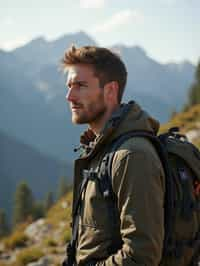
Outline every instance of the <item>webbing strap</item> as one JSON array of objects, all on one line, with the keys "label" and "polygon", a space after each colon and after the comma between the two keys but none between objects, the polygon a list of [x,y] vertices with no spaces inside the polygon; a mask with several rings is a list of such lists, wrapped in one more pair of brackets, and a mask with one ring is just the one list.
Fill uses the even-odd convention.
[{"label": "webbing strap", "polygon": [[191,177],[186,170],[183,163],[179,162],[178,165],[178,169],[179,179],[181,183],[183,191],[183,198],[181,204],[181,214],[184,220],[189,221],[191,218],[192,220],[192,214],[194,210],[195,206],[195,201],[192,197],[191,193],[190,192],[190,179]]},{"label": "webbing strap", "polygon": [[188,247],[193,249],[195,254],[193,260],[192,258],[192,262],[196,257],[196,255],[198,259],[200,255],[199,253],[200,245],[200,232],[198,232],[194,238],[189,240],[184,240],[176,241],[173,246],[172,245],[168,251],[170,253],[167,255],[172,256],[179,258],[182,256],[184,249]]},{"label": "webbing strap", "polygon": [[116,252],[122,245],[122,241],[117,232],[119,232],[119,220],[117,208],[117,198],[113,191],[112,187],[111,178],[108,174],[108,168],[110,157],[108,152],[104,157],[102,161],[99,166],[99,184],[100,190],[105,200],[107,207],[107,211],[109,222],[109,231],[111,244],[108,248],[108,254],[112,254]]},{"label": "webbing strap", "polygon": [[79,215],[81,207],[82,198],[82,194],[86,187],[89,179],[91,178],[91,171],[85,170],[83,172],[83,180],[81,185],[80,188],[77,201],[76,202],[76,206],[75,204],[73,215],[72,213],[73,218],[72,231],[72,237],[70,243],[67,248],[67,253],[68,257],[69,265],[74,265],[76,260],[76,247],[78,235],[79,225]]},{"label": "webbing strap", "polygon": [[163,252],[167,252],[168,243],[171,241],[172,231],[173,233],[174,213],[174,194],[173,175],[170,170],[167,152],[166,151],[161,141],[158,137],[147,131],[133,131],[122,135],[118,137],[112,142],[110,151],[108,152],[109,154],[108,165],[107,170],[108,168],[108,176],[111,182],[112,174],[112,163],[114,156],[116,150],[127,140],[134,137],[143,137],[149,139],[155,148],[158,154],[162,164],[164,170],[165,176],[165,201],[164,199],[165,205],[164,209],[165,211],[165,215],[164,213],[165,219],[164,218],[165,224],[165,229],[167,233],[165,237],[164,246]]}]

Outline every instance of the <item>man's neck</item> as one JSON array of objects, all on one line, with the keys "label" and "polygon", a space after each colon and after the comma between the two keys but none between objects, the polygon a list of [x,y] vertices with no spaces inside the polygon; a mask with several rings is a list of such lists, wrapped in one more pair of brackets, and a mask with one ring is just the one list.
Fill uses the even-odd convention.
[{"label": "man's neck", "polygon": [[100,135],[101,132],[105,126],[106,122],[109,120],[113,113],[114,112],[119,108],[119,105],[118,105],[116,106],[114,107],[116,108],[113,108],[106,113],[102,118],[97,121],[93,121],[95,122],[89,124],[89,126],[93,132],[94,132],[96,136]]}]

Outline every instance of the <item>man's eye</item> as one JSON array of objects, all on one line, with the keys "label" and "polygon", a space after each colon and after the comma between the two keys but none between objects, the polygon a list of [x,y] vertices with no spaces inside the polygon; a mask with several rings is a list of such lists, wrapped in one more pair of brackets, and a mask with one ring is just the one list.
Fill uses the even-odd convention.
[{"label": "man's eye", "polygon": [[82,85],[80,85],[79,88],[82,89],[86,88],[88,86]]},{"label": "man's eye", "polygon": [[66,85],[67,89],[75,88],[76,89],[80,89],[88,87],[87,86],[85,83],[77,82],[73,83],[70,83]]},{"label": "man's eye", "polygon": [[77,85],[81,88],[86,88],[87,87],[86,84],[82,83],[80,83]]}]

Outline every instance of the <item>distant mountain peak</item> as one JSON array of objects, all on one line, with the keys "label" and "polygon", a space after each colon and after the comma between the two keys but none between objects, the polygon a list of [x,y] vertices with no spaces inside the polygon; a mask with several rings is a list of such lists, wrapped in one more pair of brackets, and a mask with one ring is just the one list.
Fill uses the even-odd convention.
[{"label": "distant mountain peak", "polygon": [[95,41],[90,35],[83,31],[79,31],[74,33],[69,33],[62,36],[51,42],[54,45],[61,44],[65,43],[68,44],[70,43],[78,46],[89,45],[97,45]]},{"label": "distant mountain peak", "polygon": [[36,44],[41,43],[39,44],[43,43],[41,44],[47,43],[47,41],[44,36],[40,36],[30,41],[29,44],[34,43],[38,43]]},{"label": "distant mountain peak", "polygon": [[123,52],[125,50],[131,51],[131,53],[135,53],[140,55],[143,56],[147,56],[147,54],[145,50],[146,49],[144,49],[141,47],[137,45],[133,46],[129,46],[122,44],[118,44],[111,47],[113,49],[117,49]]},{"label": "distant mountain peak", "polygon": [[64,37],[70,37],[68,36],[76,37],[80,37],[78,36],[84,37],[89,39],[93,39],[89,34],[82,30],[79,31],[71,33],[65,34]]},{"label": "distant mountain peak", "polygon": [[39,37],[31,40],[29,42],[19,47],[18,47],[12,51],[14,52],[24,49],[29,49],[33,47],[35,48],[36,47],[40,47],[38,48],[45,47],[47,43],[47,40],[42,36]]},{"label": "distant mountain peak", "polygon": [[187,72],[192,68],[194,68],[194,66],[189,60],[185,60],[179,63],[173,62],[172,62],[165,64],[168,68],[169,69],[173,71],[176,70],[180,72],[185,72],[183,71]]}]

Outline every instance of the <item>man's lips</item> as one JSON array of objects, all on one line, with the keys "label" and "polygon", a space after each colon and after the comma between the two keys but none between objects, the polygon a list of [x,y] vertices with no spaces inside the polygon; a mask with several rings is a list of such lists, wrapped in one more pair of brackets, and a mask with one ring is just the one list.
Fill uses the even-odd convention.
[{"label": "man's lips", "polygon": [[72,111],[73,110],[77,110],[82,108],[82,106],[78,105],[74,106],[71,106]]}]

